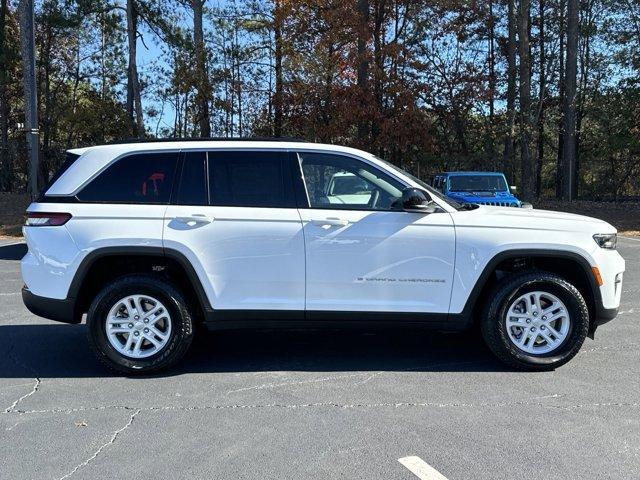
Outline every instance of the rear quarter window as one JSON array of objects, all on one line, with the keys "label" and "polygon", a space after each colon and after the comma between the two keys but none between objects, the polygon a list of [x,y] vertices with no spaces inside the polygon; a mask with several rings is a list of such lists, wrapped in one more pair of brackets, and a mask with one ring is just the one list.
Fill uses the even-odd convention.
[{"label": "rear quarter window", "polygon": [[63,162],[55,173],[40,192],[38,202],[43,202],[48,199],[46,193],[53,184],[65,173],[80,156],[81,155],[74,154],[70,152],[66,152],[65,160]]},{"label": "rear quarter window", "polygon": [[145,153],[129,155],[119,159],[90,182],[77,196],[80,201],[106,203],[153,204],[169,204],[171,197],[171,192],[177,164],[178,152],[169,152],[165,153]]}]

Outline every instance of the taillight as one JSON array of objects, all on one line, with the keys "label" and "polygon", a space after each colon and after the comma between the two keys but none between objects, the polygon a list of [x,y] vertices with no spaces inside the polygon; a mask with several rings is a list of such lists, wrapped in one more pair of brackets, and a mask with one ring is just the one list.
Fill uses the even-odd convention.
[{"label": "taillight", "polygon": [[27,212],[26,226],[60,226],[65,224],[72,216],[72,215],[68,213],[48,212]]}]

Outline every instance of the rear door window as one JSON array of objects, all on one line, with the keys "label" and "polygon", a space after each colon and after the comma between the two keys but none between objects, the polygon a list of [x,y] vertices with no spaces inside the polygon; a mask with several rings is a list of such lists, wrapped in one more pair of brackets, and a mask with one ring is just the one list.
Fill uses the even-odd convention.
[{"label": "rear door window", "polygon": [[289,161],[287,152],[251,151],[210,151],[208,155],[209,184],[210,192],[210,204],[216,206],[291,208],[296,207]]},{"label": "rear door window", "polygon": [[169,204],[177,162],[178,152],[169,152],[167,153],[145,153],[129,155],[118,160],[95,178],[77,195],[79,200],[87,202],[143,204]]},{"label": "rear door window", "polygon": [[186,152],[184,158],[178,191],[176,201],[177,205],[208,205],[208,199],[206,152]]}]

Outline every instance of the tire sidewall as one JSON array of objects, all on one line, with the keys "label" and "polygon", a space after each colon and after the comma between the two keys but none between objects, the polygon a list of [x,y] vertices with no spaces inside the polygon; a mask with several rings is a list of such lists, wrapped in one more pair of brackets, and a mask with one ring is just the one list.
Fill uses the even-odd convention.
[{"label": "tire sidewall", "polygon": [[[120,278],[101,291],[94,300],[88,312],[87,319],[89,340],[102,361],[118,370],[130,373],[141,373],[161,369],[175,362],[180,350],[186,350],[185,343],[190,344],[193,330],[191,316],[181,295],[173,286],[161,280],[145,276],[130,276]],[[124,356],[111,345],[106,332],[106,319],[110,310],[116,302],[127,296],[137,294],[148,295],[157,299],[168,309],[171,319],[171,331],[169,341],[162,350],[151,356],[137,359]]]},{"label": "tire sidewall", "polygon": [[[500,340],[499,344],[504,348],[506,354],[525,367],[552,367],[561,365],[571,359],[578,351],[586,338],[589,322],[588,312],[585,301],[577,289],[559,277],[547,274],[539,274],[511,282],[499,291],[489,311],[488,320]],[[570,318],[570,326],[568,334],[560,346],[550,352],[543,354],[530,354],[519,349],[509,338],[505,321],[509,307],[518,297],[532,291],[540,291],[549,293],[557,297],[564,303]]]}]

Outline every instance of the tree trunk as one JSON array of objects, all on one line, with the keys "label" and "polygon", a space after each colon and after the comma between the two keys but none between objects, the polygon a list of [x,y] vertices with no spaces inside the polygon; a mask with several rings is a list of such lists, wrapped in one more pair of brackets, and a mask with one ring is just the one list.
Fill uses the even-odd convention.
[{"label": "tree trunk", "polygon": [[[238,136],[242,137],[244,133],[243,120],[243,78],[241,70],[241,59],[237,53],[235,56],[236,80],[236,89],[238,108]],[[240,49],[239,33],[240,27],[236,21],[234,24],[234,37],[235,51],[239,53]]]},{"label": "tree trunk", "polygon": [[378,155],[385,156],[383,145],[378,145],[378,138],[381,132],[380,118],[383,116],[383,89],[384,57],[383,52],[384,34],[383,27],[385,16],[386,0],[376,0],[374,6],[373,47],[374,67],[373,76],[374,86],[373,86],[375,110],[372,115],[371,126],[371,143],[377,147]]},{"label": "tree trunk", "polygon": [[591,33],[593,30],[593,2],[587,2],[586,6],[587,10],[585,14],[586,18],[585,22],[587,23],[584,36],[584,45],[583,56],[580,62],[581,71],[580,76],[579,89],[577,97],[575,154],[575,164],[573,181],[575,186],[576,194],[576,198],[579,184],[580,164],[580,150],[582,127],[582,123],[585,112],[585,99],[587,92],[591,63]]},{"label": "tree trunk", "polygon": [[489,118],[491,123],[493,124],[494,114],[494,102],[496,82],[495,71],[495,54],[494,50],[495,46],[495,33],[494,28],[495,20],[493,12],[493,0],[489,0],[489,18],[488,22],[489,36],[488,54],[489,78]]},{"label": "tree trunk", "polygon": [[39,142],[36,79],[35,66],[34,12],[34,5],[33,0],[20,0],[18,8],[19,12],[21,56],[23,63],[23,80],[25,99],[25,127],[27,134],[27,141],[29,153],[29,179],[28,190],[32,200],[35,200],[39,193],[40,188],[39,181]]},{"label": "tree trunk", "polygon": [[[44,22],[44,31],[43,38],[40,44],[40,53],[37,83],[39,87],[40,96],[39,100],[42,147],[45,159],[50,150],[52,123],[53,114],[52,109],[53,100],[51,90],[51,73],[53,68],[52,53],[54,49],[54,36],[53,25],[49,22]],[[48,173],[43,177],[48,178]],[[42,171],[42,160],[40,167]]]},{"label": "tree trunk", "polygon": [[274,121],[274,126],[273,131],[275,137],[281,137],[283,132],[283,72],[282,68],[283,60],[283,45],[282,32],[284,19],[282,9],[281,0],[274,0],[274,31],[275,53],[274,63],[275,77],[275,90],[273,99]]},{"label": "tree trunk", "polygon": [[10,106],[8,97],[7,86],[9,80],[8,75],[8,49],[6,39],[6,27],[8,11],[8,0],[0,0],[0,191],[10,191],[12,186],[12,170],[11,159],[9,153],[9,148],[8,135]]},{"label": "tree trunk", "polygon": [[515,182],[515,130],[516,114],[515,110],[517,69],[516,62],[516,30],[517,20],[515,4],[515,0],[508,0],[508,30],[507,53],[507,130],[504,143],[503,166],[503,170],[508,173],[511,182]]},{"label": "tree trunk", "polygon": [[273,94],[273,137],[282,137],[282,125],[284,116],[282,108],[284,89],[284,83],[282,71],[283,43],[282,36],[282,30],[284,22],[284,14],[282,10],[282,0],[274,0],[273,5],[273,38],[274,44],[274,60],[275,90]]},{"label": "tree trunk", "polygon": [[531,134],[533,130],[533,121],[531,109],[531,69],[529,33],[530,29],[530,0],[521,0],[518,25],[519,47],[520,64],[519,69],[521,129],[520,135],[521,153],[521,178],[523,197],[525,201],[531,201],[536,197],[534,164],[530,149],[531,139]]},{"label": "tree trunk", "polygon": [[135,4],[135,0],[127,0],[126,8],[127,16],[128,61],[127,78],[127,113],[130,123],[130,128],[133,135],[139,138],[144,137],[144,124],[141,99],[140,87],[137,66],[137,13]]},{"label": "tree trunk", "polygon": [[495,65],[495,19],[493,11],[493,0],[489,0],[489,11],[488,28],[489,32],[488,51],[488,62],[489,78],[488,82],[489,92],[489,98],[488,102],[489,112],[488,139],[487,152],[488,150],[489,164],[493,170],[496,168],[495,148],[494,139],[494,132],[495,118],[494,120],[496,82]]},{"label": "tree trunk", "polygon": [[579,4],[578,0],[568,0],[567,25],[566,65],[565,78],[564,119],[564,138],[563,147],[564,179],[563,198],[570,201],[576,198],[577,189],[574,180],[576,153],[576,91],[577,69],[578,30]]},{"label": "tree trunk", "polygon": [[536,191],[540,196],[541,188],[541,177],[544,158],[544,128],[546,96],[546,66],[545,9],[545,0],[539,0],[539,98],[537,122],[538,132],[537,152],[536,175]]},{"label": "tree trunk", "polygon": [[369,61],[367,49],[367,45],[369,38],[369,15],[370,9],[369,0],[358,0],[357,8],[359,17],[358,28],[357,50],[358,56],[357,82],[359,93],[360,106],[358,128],[358,139],[363,146],[367,138],[369,132],[366,112],[368,108],[368,93]]},{"label": "tree trunk", "polygon": [[[100,44],[101,47],[100,52],[100,71],[101,93],[101,100],[105,102],[107,95],[107,78],[106,55],[107,39],[105,30],[106,26],[105,19],[105,13],[101,11],[100,16],[101,41]],[[105,143],[106,134],[107,114],[106,116],[104,110],[102,110],[101,119],[101,143]]]},{"label": "tree trunk", "polygon": [[194,18],[194,44],[196,60],[196,74],[197,84],[196,105],[198,118],[196,122],[199,126],[201,137],[211,137],[209,102],[211,91],[208,75],[206,47],[205,47],[203,27],[203,12],[204,0],[190,0]]},{"label": "tree trunk", "polygon": [[564,120],[563,116],[565,92],[564,71],[565,49],[565,32],[564,21],[565,1],[561,0],[559,6],[559,23],[560,32],[559,43],[559,86],[560,118],[558,126],[558,139],[556,169],[556,198],[561,199],[563,195],[563,190],[564,162],[563,158],[564,138]]}]

